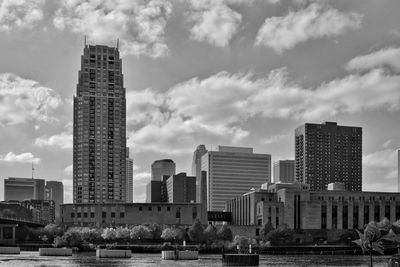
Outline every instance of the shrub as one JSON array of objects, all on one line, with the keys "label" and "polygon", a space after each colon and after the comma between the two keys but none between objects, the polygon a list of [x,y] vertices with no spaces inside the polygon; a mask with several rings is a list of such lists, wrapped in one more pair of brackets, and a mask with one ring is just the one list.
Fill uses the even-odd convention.
[{"label": "shrub", "polygon": [[213,243],[216,239],[217,241],[217,228],[213,225],[211,224],[210,223],[204,231],[204,234],[205,238],[208,243]]},{"label": "shrub", "polygon": [[170,228],[165,228],[162,233],[161,238],[167,241],[182,241],[185,236],[185,231],[178,227],[172,227]]},{"label": "shrub", "polygon": [[129,228],[125,227],[119,227],[115,229],[116,235],[116,239],[120,240],[121,241],[126,241],[130,240],[131,236],[131,230]]},{"label": "shrub", "polygon": [[288,225],[283,224],[276,229],[271,231],[266,235],[265,240],[271,242],[271,244],[276,243],[289,243],[293,241],[294,231],[287,226]]},{"label": "shrub", "polygon": [[[42,237],[46,236],[47,240],[48,241],[53,242],[54,238],[58,236],[62,236],[64,233],[64,231],[62,227],[58,226],[55,224],[47,224],[42,230],[41,228],[40,234]],[[43,241],[43,238],[42,239]]]},{"label": "shrub", "polygon": [[115,241],[116,239],[116,230],[112,228],[105,228],[102,233],[101,236],[104,240],[109,241]]},{"label": "shrub", "polygon": [[268,222],[266,222],[263,226],[260,231],[260,234],[264,242],[266,239],[266,237],[268,233],[274,230],[274,228],[271,222],[271,221],[268,220]]}]

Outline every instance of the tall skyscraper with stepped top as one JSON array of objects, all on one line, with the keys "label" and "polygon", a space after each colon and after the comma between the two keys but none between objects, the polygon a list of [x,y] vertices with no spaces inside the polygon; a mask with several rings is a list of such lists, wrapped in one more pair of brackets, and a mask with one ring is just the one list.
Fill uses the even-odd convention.
[{"label": "tall skyscraper with stepped top", "polygon": [[125,89],[123,85],[122,62],[117,48],[98,45],[85,45],[82,55],[76,94],[74,98],[73,163],[73,203],[126,202],[126,106]]}]

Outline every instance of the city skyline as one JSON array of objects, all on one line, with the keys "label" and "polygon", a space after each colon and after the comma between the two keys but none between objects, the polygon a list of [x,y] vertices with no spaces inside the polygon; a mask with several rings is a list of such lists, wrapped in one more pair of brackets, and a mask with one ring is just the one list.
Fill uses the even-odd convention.
[{"label": "city skyline", "polygon": [[[155,159],[170,158],[176,162],[176,172],[191,172],[193,152],[198,145],[205,144],[207,150],[214,150],[219,145],[253,147],[256,153],[272,154],[272,162],[281,159],[294,159],[294,129],[302,124],[334,121],[341,124],[363,127],[363,190],[378,191],[394,191],[397,187],[397,150],[400,146],[400,74],[400,20],[396,12],[400,7],[400,2],[393,0],[380,5],[373,1],[237,1],[221,0],[212,6],[209,2],[153,1],[130,4],[118,1],[110,15],[116,14],[122,20],[112,21],[103,16],[90,20],[79,9],[79,3],[68,5],[63,2],[38,1],[28,5],[27,0],[7,6],[0,18],[0,48],[3,52],[0,68],[0,102],[2,117],[0,121],[0,168],[3,180],[9,177],[31,177],[31,163],[35,163],[35,178],[63,181],[66,203],[72,203],[72,97],[75,91],[85,34],[88,44],[116,46],[120,42],[127,95],[127,144],[134,160],[133,202],[140,202],[145,200],[145,186],[150,180],[150,165]],[[95,7],[89,0],[86,13],[97,11],[102,14],[107,12],[106,2]],[[0,181],[0,199],[4,198],[3,181]],[[285,28],[297,34],[285,36]],[[296,23],[297,19],[304,19],[305,25]],[[150,26],[140,28],[137,24]],[[136,18],[130,20],[128,14]]]}]

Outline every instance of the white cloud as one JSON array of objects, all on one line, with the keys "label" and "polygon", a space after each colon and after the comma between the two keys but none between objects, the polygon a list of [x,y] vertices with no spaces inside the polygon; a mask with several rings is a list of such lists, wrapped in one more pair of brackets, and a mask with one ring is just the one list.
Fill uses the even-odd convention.
[{"label": "white cloud", "polygon": [[188,18],[190,22],[195,24],[190,29],[191,38],[198,41],[205,41],[211,44],[221,47],[227,46],[232,38],[237,32],[242,20],[242,15],[229,7],[225,1],[221,0],[216,1],[204,0],[205,1],[191,0],[191,9]]},{"label": "white cloud", "polygon": [[35,145],[41,147],[58,147],[62,149],[71,149],[72,147],[72,133],[63,132],[62,133],[54,135],[47,137],[43,136],[35,139]]},{"label": "white cloud", "polygon": [[88,1],[66,0],[61,0],[61,7],[57,10],[53,21],[56,28],[61,30],[66,29],[75,33],[88,36],[89,42],[98,43],[111,44],[115,45],[117,39],[120,38],[120,49],[122,54],[137,55],[146,55],[155,58],[164,56],[168,54],[168,48],[165,42],[165,27],[172,11],[172,4],[165,0],[138,1],[124,0],[92,0]]},{"label": "white cloud", "polygon": [[351,70],[366,70],[378,67],[388,67],[393,69],[394,71],[399,72],[400,70],[400,48],[390,47],[373,52],[369,54],[356,57],[349,61],[346,65],[346,69]]},{"label": "white cloud", "polygon": [[364,156],[363,157],[363,165],[367,167],[374,168],[388,169],[397,167],[397,150],[388,148],[385,148],[387,149],[377,151]]},{"label": "white cloud", "polygon": [[287,139],[292,135],[288,134],[284,134],[280,135],[274,135],[265,139],[261,140],[261,143],[265,145],[267,145],[281,142],[286,139]]},{"label": "white cloud", "polygon": [[2,0],[0,3],[0,31],[9,31],[20,28],[30,29],[32,28],[43,19],[43,8],[46,0]]},{"label": "white cloud", "polygon": [[[134,113],[128,115],[128,117],[141,113],[141,109],[145,111],[140,121],[130,120],[128,124],[133,122],[136,128],[130,133],[130,145],[140,151],[154,151],[176,155],[190,154],[193,147],[199,143],[213,143],[224,142],[239,143],[250,134],[243,124],[248,120],[257,117],[323,121],[339,114],[351,114],[371,110],[400,110],[400,77],[386,72],[382,69],[375,69],[362,74],[350,74],[345,77],[326,82],[314,88],[305,88],[289,80],[286,69],[278,69],[273,71],[266,77],[257,78],[251,73],[243,73],[231,74],[227,72],[221,72],[203,79],[194,78],[176,85],[171,88],[164,93],[156,93],[149,89],[141,92],[132,92],[131,98],[138,94],[142,106],[138,109],[133,109]],[[132,108],[128,107],[128,113],[132,112]]]},{"label": "white cloud", "polygon": [[71,165],[73,164],[69,165],[66,167],[65,167],[63,171],[64,175],[69,176],[67,177],[72,177],[73,175],[73,165]]},{"label": "white cloud", "polygon": [[63,103],[59,95],[52,89],[39,85],[38,82],[32,80],[24,79],[12,73],[0,73],[0,114],[3,114],[0,118],[0,126],[19,124],[29,121],[44,121],[49,122],[57,119],[49,115]]},{"label": "white cloud", "polygon": [[28,152],[19,154],[16,154],[12,152],[10,152],[5,155],[0,155],[0,162],[20,163],[33,163],[37,164],[40,162],[40,158],[35,157],[32,153]]},{"label": "white cloud", "polygon": [[333,8],[322,2],[308,4],[308,6],[297,11],[290,11],[286,16],[276,17],[271,17],[267,18],[259,30],[254,44],[258,46],[263,45],[271,48],[280,54],[285,50],[289,50],[298,44],[305,42],[311,39],[316,39],[333,36],[337,36],[351,30],[357,29],[361,27],[363,15],[353,12],[349,13],[345,13]]}]

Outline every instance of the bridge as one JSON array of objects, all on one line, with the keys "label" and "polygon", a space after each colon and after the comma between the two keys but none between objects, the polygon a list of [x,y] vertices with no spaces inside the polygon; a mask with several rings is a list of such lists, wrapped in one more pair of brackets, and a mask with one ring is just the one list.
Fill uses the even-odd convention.
[{"label": "bridge", "polygon": [[46,224],[40,222],[29,220],[23,219],[25,218],[20,218],[4,216],[0,216],[0,244],[14,244],[15,242],[15,233],[16,227],[25,225],[31,227],[35,228],[38,227],[44,227],[45,225]]}]

